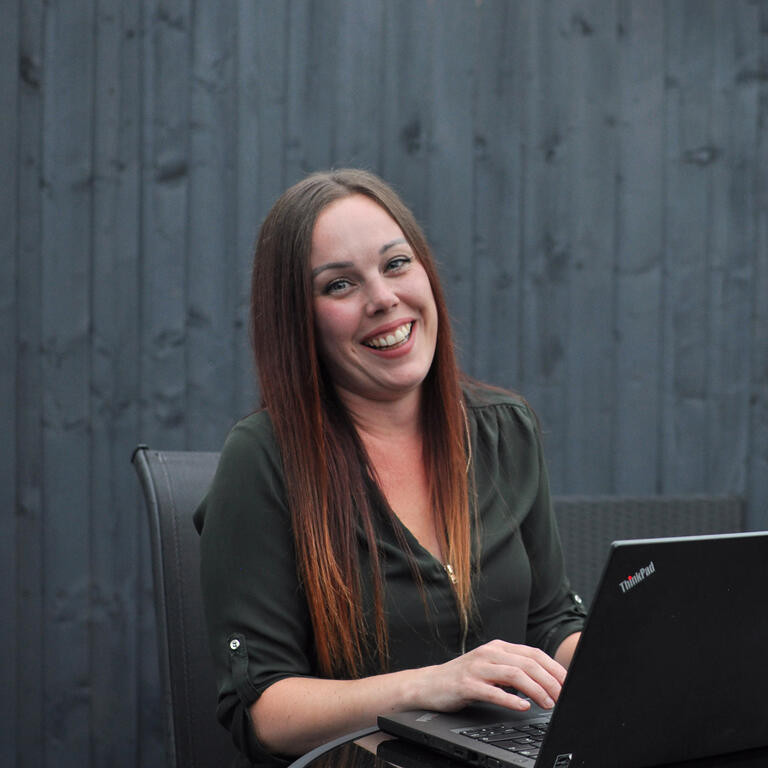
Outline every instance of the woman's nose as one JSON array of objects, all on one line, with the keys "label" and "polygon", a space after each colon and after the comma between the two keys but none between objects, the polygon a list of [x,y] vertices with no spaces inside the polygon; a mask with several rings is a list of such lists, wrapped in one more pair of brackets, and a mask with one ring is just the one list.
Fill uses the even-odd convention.
[{"label": "woman's nose", "polygon": [[399,304],[399,298],[393,289],[384,278],[379,278],[367,284],[367,297],[366,310],[370,316],[380,312],[385,311]]}]

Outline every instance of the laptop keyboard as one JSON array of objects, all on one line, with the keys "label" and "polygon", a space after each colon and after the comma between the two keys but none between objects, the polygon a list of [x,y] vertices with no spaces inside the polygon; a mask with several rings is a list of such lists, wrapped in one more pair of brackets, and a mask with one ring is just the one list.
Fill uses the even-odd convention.
[{"label": "laptop keyboard", "polygon": [[538,754],[549,722],[530,723],[532,724],[502,723],[489,726],[468,728],[457,731],[462,735],[486,743],[490,743],[495,746],[520,755],[535,759]]}]

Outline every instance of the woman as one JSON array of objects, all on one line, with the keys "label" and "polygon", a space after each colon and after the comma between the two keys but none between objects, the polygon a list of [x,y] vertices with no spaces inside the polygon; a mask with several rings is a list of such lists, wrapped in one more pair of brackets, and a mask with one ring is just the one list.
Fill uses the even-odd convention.
[{"label": "woman", "polygon": [[535,418],[521,398],[461,379],[456,365],[447,310],[431,253],[413,216],[387,184],[363,171],[342,170],[310,176],[284,193],[264,221],[256,247],[252,280],[252,338],[265,409],[239,422],[225,443],[216,477],[195,518],[201,535],[203,593],[220,690],[218,714],[248,762],[266,764],[303,752],[335,736],[375,722],[376,714],[401,709],[455,710],[472,701],[490,701],[518,710],[531,706],[522,694],[544,707],[554,706],[583,621],[583,612],[564,575]]}]

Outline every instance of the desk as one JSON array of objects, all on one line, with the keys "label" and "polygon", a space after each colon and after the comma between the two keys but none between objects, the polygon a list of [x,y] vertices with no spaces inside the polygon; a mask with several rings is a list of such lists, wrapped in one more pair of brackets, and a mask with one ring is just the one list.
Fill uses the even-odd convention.
[{"label": "desk", "polygon": [[[456,761],[420,747],[378,732],[359,740],[342,744],[312,760],[306,768],[468,768],[468,764]],[[768,747],[761,749],[713,758],[671,764],[666,768],[765,768],[768,764]]]}]

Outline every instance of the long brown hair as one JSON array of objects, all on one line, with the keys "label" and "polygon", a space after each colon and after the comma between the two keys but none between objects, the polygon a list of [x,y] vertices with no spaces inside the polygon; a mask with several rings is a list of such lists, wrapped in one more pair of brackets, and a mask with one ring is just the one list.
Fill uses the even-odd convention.
[{"label": "long brown hair", "polygon": [[355,194],[365,195],[380,205],[393,217],[428,275],[437,309],[438,329],[434,360],[423,385],[421,418],[424,441],[423,451],[432,506],[448,560],[455,571],[458,609],[466,617],[470,603],[470,530],[468,491],[466,418],[447,308],[433,256],[412,213],[390,187],[373,174],[353,168],[314,174],[286,190],[274,205],[262,225],[255,249],[251,291],[251,334],[263,405],[270,415],[282,456],[288,505],[291,511],[299,576],[304,588],[313,626],[317,658],[321,673],[328,676],[358,676],[364,658],[366,627],[360,600],[361,588],[356,539],[356,523],[362,523],[371,555],[374,594],[374,637],[382,671],[387,669],[388,639],[383,607],[383,590],[369,489],[375,479],[366,452],[317,352],[309,262],[313,229],[320,213],[330,202]]}]

